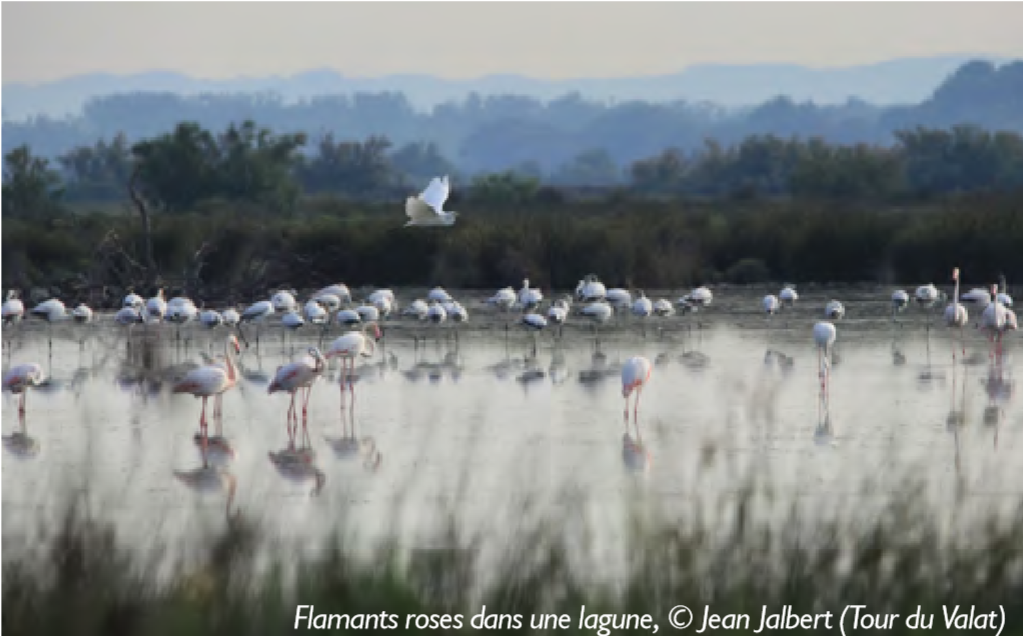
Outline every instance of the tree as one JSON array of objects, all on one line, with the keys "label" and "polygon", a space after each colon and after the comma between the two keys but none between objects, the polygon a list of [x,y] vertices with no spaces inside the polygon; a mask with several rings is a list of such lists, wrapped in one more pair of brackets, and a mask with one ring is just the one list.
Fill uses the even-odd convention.
[{"label": "tree", "polygon": [[34,156],[27,145],[21,145],[4,156],[2,198],[3,216],[26,218],[54,213],[60,210],[60,201],[63,191],[59,174],[50,168],[48,160]]}]

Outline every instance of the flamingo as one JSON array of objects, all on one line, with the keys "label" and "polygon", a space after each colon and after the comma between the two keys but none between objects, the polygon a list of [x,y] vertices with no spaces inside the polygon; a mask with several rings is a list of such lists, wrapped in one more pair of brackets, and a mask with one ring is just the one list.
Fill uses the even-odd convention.
[{"label": "flamingo", "polygon": [[379,289],[371,293],[367,299],[369,303],[375,306],[385,318],[390,314],[393,309],[397,308],[397,304],[395,296],[392,290],[388,289]]},{"label": "flamingo", "polygon": [[779,299],[783,307],[792,307],[798,299],[798,294],[793,285],[785,285],[779,293]]},{"label": "flamingo", "polygon": [[632,303],[632,298],[631,294],[628,290],[620,288],[612,288],[606,292],[604,300],[612,306],[616,311],[630,308]]},{"label": "flamingo", "polygon": [[652,371],[652,365],[646,357],[637,356],[628,359],[623,365],[621,374],[622,384],[622,394],[625,400],[625,406],[624,415],[627,422],[628,416],[628,403],[630,395],[635,391],[636,397],[634,404],[633,418],[634,422],[638,413],[638,406],[642,390],[651,377]]},{"label": "flamingo", "polygon": [[124,298],[122,302],[122,307],[129,307],[141,310],[145,307],[145,299],[133,292],[133,288],[129,287],[129,292]]},{"label": "flamingo", "polygon": [[[376,322],[364,323],[361,331],[350,331],[337,338],[330,346],[325,356],[327,360],[337,357],[341,358],[342,371],[340,384],[342,400],[344,400],[344,387],[345,381],[348,377],[348,365],[354,375],[356,356],[371,357],[375,351],[375,343],[380,340],[382,334]],[[369,327],[373,327],[373,339],[367,338]],[[349,381],[349,389],[354,398],[354,385]]]},{"label": "flamingo", "polygon": [[439,303],[448,302],[454,299],[448,292],[439,286],[432,289],[427,296],[427,301],[435,301]]},{"label": "flamingo", "polygon": [[779,299],[773,295],[767,295],[762,300],[762,306],[764,311],[768,316],[776,314],[779,309]]},{"label": "flamingo", "polygon": [[[924,310],[928,310],[934,306],[938,301],[940,297],[939,291],[934,285],[929,283],[916,289],[914,297],[918,305]],[[930,327],[932,316],[930,312],[927,312],[927,321],[926,325],[928,332]]]},{"label": "flamingo", "polygon": [[348,327],[353,327],[361,323],[362,319],[359,313],[352,309],[343,309],[337,312],[335,320],[340,325]]},{"label": "flamingo", "polygon": [[645,339],[646,336],[646,324],[645,319],[652,315],[654,310],[652,301],[646,297],[644,290],[638,290],[638,298],[632,303],[631,310],[631,314],[642,320],[642,334]]},{"label": "flamingo", "polygon": [[706,286],[702,286],[695,289],[688,295],[683,298],[687,302],[698,307],[707,307],[712,303],[713,295],[711,291]]},{"label": "flamingo", "polygon": [[506,287],[498,291],[486,301],[489,304],[494,305],[503,311],[507,311],[516,303],[517,299],[516,293],[512,287]]},{"label": "flamingo", "polygon": [[589,274],[580,281],[576,289],[576,300],[583,302],[596,302],[605,300],[607,293],[606,287],[600,282],[595,274]]},{"label": "flamingo", "polygon": [[567,319],[569,310],[569,305],[567,301],[563,299],[558,299],[553,302],[549,308],[547,314],[547,320],[552,324],[558,326],[558,333],[560,337],[563,326]]},{"label": "flamingo", "polygon": [[[949,328],[953,328],[958,327],[960,330],[962,350],[963,355],[965,356],[965,345],[964,328],[968,321],[968,312],[965,306],[959,304],[959,268],[954,268],[952,275],[955,285],[955,289],[952,303],[947,306],[945,310],[944,317],[946,323]],[[956,355],[956,349],[953,337],[952,343],[953,360],[955,363]]]},{"label": "flamingo", "polygon": [[372,304],[358,306],[355,310],[361,321],[379,321],[381,313],[378,307]]},{"label": "flamingo", "polygon": [[7,297],[2,306],[2,321],[5,326],[10,324],[19,322],[23,318],[25,311],[23,302],[19,299],[19,295],[18,291],[13,289],[8,291]]},{"label": "flamingo", "polygon": [[827,395],[828,381],[831,363],[830,359],[832,350],[837,336],[837,331],[834,325],[829,322],[823,321],[815,324],[813,331],[814,340],[818,350],[819,364],[822,395]]},{"label": "flamingo", "polygon": [[892,312],[891,310],[892,321],[896,323],[896,315],[902,312],[909,303],[909,294],[904,290],[899,289],[892,293],[891,300]]},{"label": "flamingo", "polygon": [[42,366],[36,363],[27,363],[12,367],[3,377],[2,389],[16,395],[20,395],[18,412],[23,415],[26,411],[26,402],[27,390],[41,385],[46,379]]},{"label": "flamingo", "polygon": [[340,311],[343,303],[341,298],[338,295],[330,293],[321,293],[313,296],[312,300],[320,304],[330,313],[334,313]]},{"label": "flamingo", "polygon": [[1000,279],[1000,286],[1001,292],[998,293],[996,297],[1002,305],[1008,308],[1011,308],[1013,304],[1013,299],[1008,293],[1005,276],[1001,274]]},{"label": "flamingo", "polygon": [[225,323],[223,317],[219,312],[212,310],[203,310],[199,315],[199,322],[205,327],[209,329],[213,329]]},{"label": "flamingo", "polygon": [[146,303],[146,314],[148,319],[162,322],[167,310],[167,304],[164,298],[164,293],[161,287],[156,296],[149,299]]},{"label": "flamingo", "polygon": [[308,436],[307,425],[307,408],[312,386],[322,375],[326,368],[326,360],[318,348],[311,346],[308,350],[308,355],[301,360],[278,368],[274,378],[268,388],[268,395],[283,390],[291,395],[291,400],[288,411],[288,434],[292,439],[297,431],[297,423],[292,427],[293,418],[297,420],[297,415],[295,411],[295,399],[297,391],[305,389],[302,414],[304,432]]},{"label": "flamingo", "polygon": [[271,297],[271,302],[275,311],[278,312],[285,313],[296,309],[297,305],[295,297],[295,290],[290,291],[280,290]]},{"label": "flamingo", "polygon": [[229,308],[222,312],[221,316],[225,326],[232,327],[237,327],[240,322],[240,315],[235,308]]},{"label": "flamingo", "polygon": [[985,308],[981,316],[981,324],[980,328],[988,334],[989,342],[995,343],[997,338],[996,351],[992,354],[997,358],[1001,358],[1001,342],[1003,333],[1006,329],[1007,313],[1006,309],[997,299],[997,286],[992,286],[991,295],[995,300]]},{"label": "flamingo", "polygon": [[594,333],[597,345],[599,348],[599,338],[598,325],[606,324],[611,317],[613,312],[611,306],[606,303],[601,301],[592,303],[585,306],[581,309],[579,314],[590,320],[594,328]]},{"label": "flamingo", "polygon": [[263,300],[255,303],[246,308],[241,314],[239,320],[239,332],[241,332],[240,325],[249,322],[256,324],[256,345],[258,350],[260,338],[260,328],[270,316],[274,314],[273,304],[267,300]]},{"label": "flamingo", "polygon": [[845,309],[841,302],[836,300],[831,300],[826,304],[824,312],[826,317],[833,320],[839,320],[845,317]]},{"label": "flamingo", "polygon": [[53,323],[59,321],[69,318],[69,313],[64,304],[59,299],[50,299],[39,304],[31,310],[31,315],[46,320],[48,324],[48,338],[50,351],[52,355],[52,335]]},{"label": "flamingo", "polygon": [[527,278],[523,280],[523,286],[518,295],[518,302],[525,312],[535,309],[543,301],[543,295],[540,289],[530,287],[530,280]]},{"label": "flamingo", "polygon": [[323,288],[316,292],[313,296],[314,299],[323,296],[328,295],[336,297],[340,303],[351,303],[351,294],[349,289],[344,283],[336,283]]},{"label": "flamingo", "polygon": [[533,353],[536,354],[536,334],[547,327],[547,320],[542,316],[536,313],[531,312],[523,315],[518,323],[533,332]]},{"label": "flamingo", "polygon": [[206,407],[208,398],[214,395],[217,399],[214,410],[214,417],[220,415],[219,404],[223,393],[235,386],[237,382],[237,371],[233,354],[240,353],[240,347],[237,339],[233,334],[228,336],[225,345],[226,352],[224,364],[214,363],[191,370],[182,379],[175,383],[172,389],[172,394],[188,393],[197,398],[202,398],[202,410],[200,418],[200,430],[204,455],[208,445],[208,435],[206,417]]}]

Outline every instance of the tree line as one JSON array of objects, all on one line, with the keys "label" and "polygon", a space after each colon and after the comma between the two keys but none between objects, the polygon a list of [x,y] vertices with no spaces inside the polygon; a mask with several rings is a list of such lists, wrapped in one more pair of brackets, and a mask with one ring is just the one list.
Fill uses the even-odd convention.
[{"label": "tree line", "polygon": [[385,137],[351,140],[336,139],[329,132],[310,144],[306,133],[279,134],[249,121],[215,132],[188,121],[157,137],[132,143],[123,135],[74,149],[58,157],[55,165],[22,145],[4,156],[3,216],[24,218],[55,212],[64,204],[100,204],[126,200],[128,179],[136,172],[138,190],[157,211],[171,214],[192,211],[207,201],[244,202],[271,213],[295,214],[303,196],[331,195],[356,200],[401,202],[435,176],[453,173],[455,196],[477,204],[534,204],[540,199],[560,201],[581,191],[571,184],[591,185],[595,192],[634,196],[692,196],[718,198],[782,196],[891,202],[924,199],[956,193],[1023,191],[1023,134],[959,126],[947,130],[919,128],[897,132],[895,145],[835,145],[816,138],[808,139],[753,136],[729,147],[709,139],[700,152],[688,153],[672,147],[620,169],[601,148],[583,152],[550,180],[527,168],[460,179],[458,168],[428,141],[396,147]]}]

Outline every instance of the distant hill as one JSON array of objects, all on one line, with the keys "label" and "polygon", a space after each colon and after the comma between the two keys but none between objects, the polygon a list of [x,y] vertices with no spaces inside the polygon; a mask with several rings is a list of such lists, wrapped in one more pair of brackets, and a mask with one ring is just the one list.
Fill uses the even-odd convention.
[{"label": "distant hill", "polygon": [[104,95],[155,91],[191,95],[207,92],[253,93],[270,92],[279,94],[286,102],[319,95],[393,91],[404,93],[412,105],[422,110],[450,100],[461,100],[473,91],[481,95],[512,94],[548,100],[573,92],[594,100],[666,102],[672,101],[711,102],[726,107],[751,106],[782,95],[795,102],[811,101],[820,105],[845,103],[851,97],[879,106],[918,103],[930,97],[936,87],[965,62],[983,58],[999,64],[1005,59],[973,55],[951,55],[921,58],[901,58],[874,64],[848,67],[812,68],[796,65],[695,65],[675,74],[621,78],[550,81],[514,75],[493,75],[471,80],[447,80],[426,75],[395,75],[373,78],[347,77],[333,70],[313,70],[287,77],[240,78],[228,80],[204,80],[169,71],[155,71],[131,75],[89,74],[36,85],[4,81],[2,91],[4,119],[21,120],[32,115],[45,114],[56,118],[79,113],[87,99]]}]

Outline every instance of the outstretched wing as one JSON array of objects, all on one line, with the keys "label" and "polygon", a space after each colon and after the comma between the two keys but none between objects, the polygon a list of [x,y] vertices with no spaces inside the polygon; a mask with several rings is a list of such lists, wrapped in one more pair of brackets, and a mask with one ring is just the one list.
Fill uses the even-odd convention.
[{"label": "outstretched wing", "polygon": [[436,223],[439,217],[437,212],[429,205],[420,198],[416,197],[408,197],[406,203],[406,213],[410,220],[410,224],[427,224]]},{"label": "outstretched wing", "polygon": [[436,178],[432,179],[429,185],[418,197],[432,208],[439,214],[443,212],[443,206],[449,196],[450,188],[447,175],[442,178]]}]

